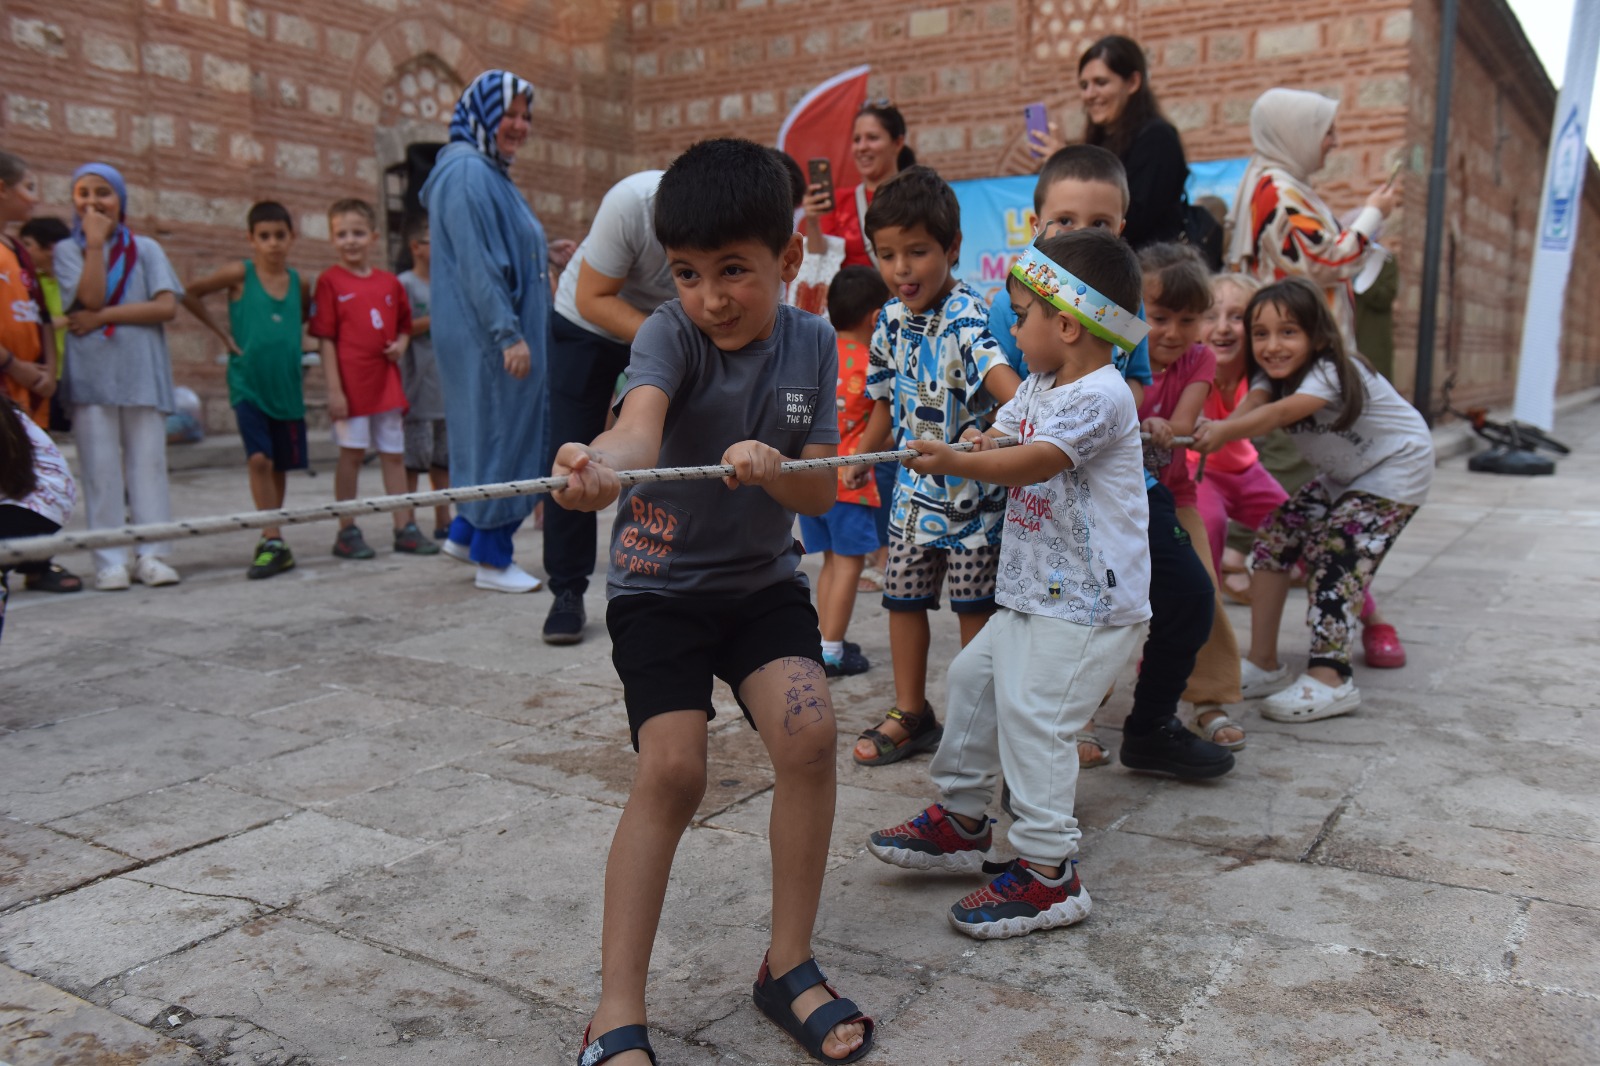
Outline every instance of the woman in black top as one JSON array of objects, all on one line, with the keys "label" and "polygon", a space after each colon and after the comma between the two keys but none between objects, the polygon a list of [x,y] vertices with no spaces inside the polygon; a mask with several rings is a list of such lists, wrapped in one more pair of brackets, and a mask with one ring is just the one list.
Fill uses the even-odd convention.
[{"label": "woman in black top", "polygon": [[[1124,236],[1135,249],[1151,244],[1182,239],[1185,232],[1184,187],[1189,173],[1179,133],[1162,115],[1150,85],[1146,58],[1139,44],[1126,37],[1114,35],[1100,39],[1084,52],[1078,64],[1079,86],[1087,121],[1085,142],[1107,148],[1120,158],[1126,170],[1130,194]],[[1032,149],[1043,158],[1062,145],[1049,138],[1035,138]]]}]

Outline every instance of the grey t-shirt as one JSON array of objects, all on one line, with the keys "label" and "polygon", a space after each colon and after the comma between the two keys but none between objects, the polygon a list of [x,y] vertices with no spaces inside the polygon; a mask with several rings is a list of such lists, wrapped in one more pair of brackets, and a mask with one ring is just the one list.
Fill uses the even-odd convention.
[{"label": "grey t-shirt", "polygon": [[[439,420],[445,417],[440,379],[431,333],[414,334],[399,364],[408,408],[404,421],[415,422]],[[408,270],[398,276],[410,302],[412,320],[430,315],[430,283]]]},{"label": "grey t-shirt", "polygon": [[587,331],[620,342],[620,338],[586,321],[578,311],[576,300],[577,281],[583,262],[606,277],[625,279],[618,296],[635,309],[647,314],[676,295],[665,252],[654,234],[653,204],[663,171],[653,170],[636,173],[619,181],[604,196],[589,231],[560,278],[554,304],[556,312]]},{"label": "grey t-shirt", "polygon": [[[717,465],[730,444],[754,438],[778,450],[785,458],[798,458],[808,444],[838,444],[836,411],[837,343],[833,327],[818,317],[781,304],[771,337],[734,352],[722,352],[694,325],[676,299],[663,304],[642,326],[633,344],[626,391],[648,385],[661,389],[669,397],[658,467]],[[607,597],[649,592],[668,596],[741,597],[796,578],[802,552],[793,535],[794,516],[763,488],[746,486],[730,491],[721,480],[648,483],[623,489],[611,541]]]},{"label": "grey t-shirt", "polygon": [[[64,370],[66,402],[73,405],[144,406],[169,414],[175,409],[171,364],[163,325],[125,325],[117,325],[109,338],[101,328],[83,336],[67,333]],[[137,261],[127,280],[121,304],[126,305],[149,301],[161,292],[171,292],[180,299],[185,293],[161,246],[153,239],[135,234]],[[72,309],[83,270],[84,251],[71,237],[54,245],[54,271],[60,288],[62,308]],[[109,242],[104,254],[109,259]]]},{"label": "grey t-shirt", "polygon": [[[1285,428],[1303,457],[1318,470],[1330,498],[1336,500],[1347,491],[1364,492],[1403,504],[1419,505],[1426,501],[1436,463],[1431,434],[1420,413],[1384,379],[1357,362],[1356,366],[1366,392],[1362,414],[1348,430],[1333,430],[1342,402],[1337,372],[1329,361],[1320,359],[1304,378],[1296,392],[1329,401],[1306,422]],[[1252,382],[1252,389],[1270,389],[1270,379],[1259,373]]]}]

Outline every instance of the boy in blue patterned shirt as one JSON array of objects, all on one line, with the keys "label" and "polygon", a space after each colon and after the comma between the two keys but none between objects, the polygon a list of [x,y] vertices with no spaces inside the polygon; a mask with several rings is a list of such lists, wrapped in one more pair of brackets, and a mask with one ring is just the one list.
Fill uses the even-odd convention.
[{"label": "boy in blue patterned shirt", "polygon": [[[870,347],[869,395],[877,402],[863,445],[874,451],[892,432],[897,448],[914,439],[954,443],[1014,395],[1021,380],[987,330],[988,306],[980,294],[953,275],[960,248],[960,210],[954,191],[931,168],[914,165],[880,187],[863,223],[893,297],[879,316]],[[925,695],[930,633],[928,611],[938,608],[942,586],[948,582],[951,609],[958,617],[963,647],[977,634],[994,610],[995,577],[1006,497],[1004,489],[963,478],[901,470],[895,485],[883,604],[889,612],[896,701],[883,722],[860,735],[853,757],[864,766],[891,763],[937,747],[942,730]]]}]

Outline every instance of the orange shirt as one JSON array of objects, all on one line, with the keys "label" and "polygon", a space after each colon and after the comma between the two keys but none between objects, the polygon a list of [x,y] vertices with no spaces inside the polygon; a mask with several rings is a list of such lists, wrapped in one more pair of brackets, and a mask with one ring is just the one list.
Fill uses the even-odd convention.
[{"label": "orange shirt", "polygon": [[[841,456],[859,454],[866,427],[876,403],[866,393],[866,379],[868,371],[869,351],[867,347],[853,340],[838,338],[838,355],[837,407],[840,439],[839,452]],[[858,489],[846,488],[843,479],[844,472],[860,468],[840,468],[840,480],[837,501],[860,504],[875,508],[881,505],[875,479],[869,477],[865,485]]]},{"label": "orange shirt", "polygon": [[[1249,439],[1239,439],[1224,446],[1210,457],[1208,462],[1212,470],[1228,473],[1238,473],[1247,469],[1258,461],[1258,453]],[[1242,379],[1235,386],[1232,397],[1224,397],[1222,388],[1214,387],[1208,395],[1203,406],[1203,416],[1209,421],[1222,421],[1228,417],[1248,393],[1249,383]],[[1188,453],[1188,464],[1192,476],[1198,465],[1199,455],[1190,449]]]},{"label": "orange shirt", "polygon": [[[41,327],[43,315],[31,294],[29,281],[15,252],[6,240],[0,238],[0,345],[23,362],[39,362],[44,354]],[[6,375],[4,379],[7,394],[41,427],[48,427],[50,400],[35,395]]]}]

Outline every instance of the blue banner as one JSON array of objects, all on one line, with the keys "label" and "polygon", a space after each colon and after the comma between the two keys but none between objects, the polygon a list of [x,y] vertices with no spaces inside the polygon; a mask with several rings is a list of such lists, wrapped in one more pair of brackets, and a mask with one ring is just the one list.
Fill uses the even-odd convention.
[{"label": "blue banner", "polygon": [[[1035,174],[951,182],[961,208],[962,240],[959,276],[990,300],[1003,285],[1010,268],[1031,241],[1035,222],[1032,201],[1036,178]],[[1217,195],[1230,206],[1248,159],[1235,159],[1191,163],[1187,192],[1192,202],[1205,195]]]}]

